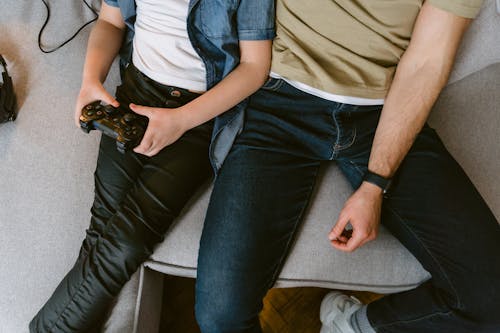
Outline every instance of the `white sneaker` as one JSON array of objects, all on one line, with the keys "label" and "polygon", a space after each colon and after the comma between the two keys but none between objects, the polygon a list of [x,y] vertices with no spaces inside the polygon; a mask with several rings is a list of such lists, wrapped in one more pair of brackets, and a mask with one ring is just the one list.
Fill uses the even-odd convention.
[{"label": "white sneaker", "polygon": [[322,301],[320,311],[320,318],[322,325],[320,333],[355,333],[355,332],[350,323],[350,319],[353,313],[362,307],[362,304],[359,300],[352,296],[350,297],[340,292],[334,291],[327,294]]}]

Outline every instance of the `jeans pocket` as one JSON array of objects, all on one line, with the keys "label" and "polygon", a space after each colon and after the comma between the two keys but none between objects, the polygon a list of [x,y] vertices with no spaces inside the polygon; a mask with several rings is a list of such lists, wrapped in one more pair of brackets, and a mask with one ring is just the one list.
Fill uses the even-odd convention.
[{"label": "jeans pocket", "polygon": [[284,81],[283,79],[273,78],[274,77],[269,77],[268,79],[261,88],[262,89],[268,91],[276,91],[283,85]]}]

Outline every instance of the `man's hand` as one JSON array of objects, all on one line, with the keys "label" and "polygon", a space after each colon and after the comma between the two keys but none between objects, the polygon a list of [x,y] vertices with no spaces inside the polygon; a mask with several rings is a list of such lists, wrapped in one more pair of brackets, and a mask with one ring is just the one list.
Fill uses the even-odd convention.
[{"label": "man's hand", "polygon": [[107,92],[101,83],[97,80],[92,82],[85,82],[83,83],[76,103],[74,121],[75,119],[75,124],[79,129],[80,125],[79,120],[81,113],[83,107],[90,103],[97,101],[101,101],[105,104],[110,104],[115,107],[119,107],[119,102],[111,95]]},{"label": "man's hand", "polygon": [[165,147],[177,141],[187,130],[189,128],[186,124],[183,107],[177,108],[155,108],[130,104],[130,109],[136,113],[145,116],[149,118],[149,122],[144,136],[139,146],[134,149],[134,152],[142,154],[151,157],[155,155]]},{"label": "man's hand", "polygon": [[[376,238],[380,221],[381,208],[382,202],[382,190],[377,186],[364,181],[357,191],[348,199],[343,208],[335,225],[329,234],[329,238],[333,247],[339,250],[347,252],[352,252],[366,243]],[[348,223],[352,225],[352,230],[345,230]]]}]

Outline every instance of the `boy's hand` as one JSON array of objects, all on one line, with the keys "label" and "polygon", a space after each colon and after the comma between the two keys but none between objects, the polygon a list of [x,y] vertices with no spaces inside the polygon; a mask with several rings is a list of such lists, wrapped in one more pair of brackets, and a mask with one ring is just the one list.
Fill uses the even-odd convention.
[{"label": "boy's hand", "polygon": [[130,104],[130,109],[136,113],[145,116],[149,118],[149,122],[144,136],[139,146],[134,149],[134,152],[142,154],[151,157],[155,155],[165,147],[175,142],[189,129],[185,122],[184,114],[182,108],[155,108]]},{"label": "boy's hand", "polygon": [[111,95],[105,90],[102,84],[98,80],[93,82],[83,83],[76,103],[74,121],[75,119],[75,124],[79,129],[80,125],[79,120],[81,113],[82,108],[90,103],[97,101],[101,101],[105,104],[110,104],[115,107],[119,107],[119,102]]}]

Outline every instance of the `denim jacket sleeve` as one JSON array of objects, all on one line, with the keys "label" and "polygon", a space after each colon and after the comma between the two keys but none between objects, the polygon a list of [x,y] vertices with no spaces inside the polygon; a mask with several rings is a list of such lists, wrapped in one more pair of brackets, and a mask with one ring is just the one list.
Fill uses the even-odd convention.
[{"label": "denim jacket sleeve", "polygon": [[104,2],[108,5],[115,7],[119,7],[118,1],[116,0],[104,0]]},{"label": "denim jacket sleeve", "polygon": [[237,12],[237,27],[239,40],[266,40],[273,39],[275,35],[275,0],[241,0]]}]

